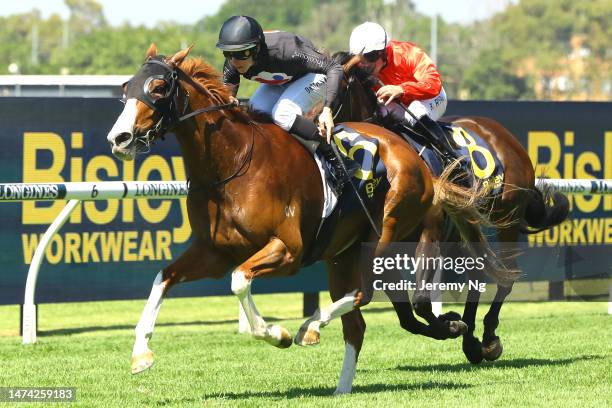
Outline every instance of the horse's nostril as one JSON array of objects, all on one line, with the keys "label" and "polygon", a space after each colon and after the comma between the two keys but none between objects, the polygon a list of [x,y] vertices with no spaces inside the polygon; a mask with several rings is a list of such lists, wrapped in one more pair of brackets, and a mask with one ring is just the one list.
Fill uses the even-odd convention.
[{"label": "horse's nostril", "polygon": [[131,140],[132,136],[132,134],[128,132],[123,132],[119,134],[118,134],[115,139],[115,144],[117,145],[121,145],[126,142],[128,142]]}]

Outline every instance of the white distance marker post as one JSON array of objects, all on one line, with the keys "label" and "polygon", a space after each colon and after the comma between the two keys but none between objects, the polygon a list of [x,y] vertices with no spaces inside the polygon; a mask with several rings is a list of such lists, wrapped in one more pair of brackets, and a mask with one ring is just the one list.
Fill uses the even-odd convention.
[{"label": "white distance marker post", "polygon": [[30,264],[27,277],[23,308],[22,327],[23,344],[32,344],[36,343],[37,337],[37,324],[36,307],[34,301],[35,288],[40,267],[42,261],[46,250],[55,234],[65,223],[74,209],[79,204],[79,200],[74,199],[69,201],[43,235],[42,239],[36,249]]},{"label": "white distance marker post", "polygon": [[45,232],[33,255],[28,272],[22,310],[22,319],[21,323],[23,344],[34,344],[37,340],[37,313],[35,301],[35,292],[38,275],[46,250],[55,234],[63,226],[78,203],[83,200],[103,200],[128,198],[161,199],[178,198],[186,196],[188,192],[188,184],[184,181],[129,181],[125,182],[104,182],[34,183],[0,183],[0,201],[35,201],[70,200]]}]

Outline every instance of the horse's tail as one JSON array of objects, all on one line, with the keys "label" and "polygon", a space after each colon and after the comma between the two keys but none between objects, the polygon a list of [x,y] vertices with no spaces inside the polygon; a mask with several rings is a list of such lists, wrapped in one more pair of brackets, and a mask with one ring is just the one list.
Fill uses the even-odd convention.
[{"label": "horse's tail", "polygon": [[553,191],[552,188],[544,185],[537,185],[534,189],[529,191],[528,201],[520,228],[521,232],[527,234],[534,234],[545,230],[560,224],[567,219],[569,212],[569,199],[562,193]]},{"label": "horse's tail", "polygon": [[484,272],[502,286],[507,286],[520,277],[520,270],[508,268],[491,248],[481,229],[483,227],[506,228],[514,224],[512,213],[500,220],[493,220],[491,212],[487,211],[482,204],[486,202],[489,191],[478,183],[470,188],[464,188],[453,183],[452,176],[454,168],[459,165],[457,161],[455,164],[447,167],[434,184],[434,205],[441,205],[445,213],[449,216],[461,235],[462,241],[471,256],[475,258],[482,258],[485,265]]}]

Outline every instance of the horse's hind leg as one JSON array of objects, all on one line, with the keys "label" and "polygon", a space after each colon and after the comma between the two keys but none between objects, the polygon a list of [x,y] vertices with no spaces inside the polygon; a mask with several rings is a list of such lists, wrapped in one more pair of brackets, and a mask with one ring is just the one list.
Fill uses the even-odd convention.
[{"label": "horse's hind leg", "polygon": [[173,263],[158,273],[153,283],[152,289],[139,321],[135,329],[135,340],[131,360],[131,374],[137,374],[151,367],[154,362],[154,356],[148,345],[149,341],[152,337],[155,324],[164,296],[173,285],[177,283],[207,277],[220,277],[228,267],[223,260],[214,253],[204,249],[195,242],[187,251]]},{"label": "horse's hind leg", "polygon": [[[430,179],[425,178],[419,181],[414,172],[410,173],[407,169],[400,168],[396,170],[396,174],[391,183],[391,187],[385,201],[382,233],[376,249],[375,256],[383,256],[389,243],[402,240],[419,227],[425,216],[431,207],[433,196],[433,185]],[[394,292],[386,292],[394,307],[402,328],[414,334],[422,335],[436,339],[438,335],[432,327],[421,322],[415,316],[408,292],[405,293],[405,299],[398,301]],[[395,270],[385,272],[387,276],[397,282],[402,279],[401,274]],[[398,163],[406,163],[406,160],[399,160]],[[364,288],[366,293],[370,292],[369,288]],[[364,282],[365,285],[372,282]],[[365,299],[366,303],[371,299]]]},{"label": "horse's hind leg", "polygon": [[[361,297],[361,277],[358,266],[359,260],[360,245],[358,242],[328,264],[329,289],[333,304],[321,309],[320,313],[314,313],[319,316],[318,321],[310,319],[302,325],[308,334],[309,329],[316,329],[318,339],[318,328],[326,325],[334,318],[341,316],[345,343],[345,351],[342,369],[337,387],[334,394],[343,394],[351,392],[354,377],[358,358],[363,342],[366,325],[362,315],[359,309]],[[314,326],[309,323],[318,322]]]},{"label": "horse's hind leg", "polygon": [[[484,326],[482,348],[484,358],[489,361],[493,361],[499,358],[504,350],[500,339],[495,332],[499,324],[499,314],[505,298],[512,292],[512,284],[505,286],[500,286],[498,283],[495,297],[488,311],[483,320]],[[507,244],[504,249],[511,250],[516,250],[516,246],[510,245],[517,242],[519,232],[517,226],[513,226],[509,228],[498,230],[498,235],[499,241]],[[508,269],[517,269],[516,254],[510,254],[509,258],[505,261]]]},{"label": "horse's hind leg", "polygon": [[253,337],[264,340],[270,344],[280,348],[288,348],[292,343],[292,338],[288,330],[278,325],[268,325],[257,309],[251,294],[251,285],[253,277],[271,273],[288,274],[287,270],[296,268],[296,260],[283,241],[277,238],[272,238],[266,246],[252,256],[232,273],[232,281],[231,285],[232,291],[238,298],[244,310],[250,325]]},{"label": "horse's hind leg", "polygon": [[416,269],[416,289],[414,295],[414,308],[416,313],[421,317],[427,321],[431,328],[433,337],[440,340],[451,338],[455,338],[463,334],[467,329],[467,325],[460,320],[450,320],[439,318],[433,314],[432,308],[430,291],[423,288],[423,283],[432,283],[436,270],[436,265],[430,265],[430,260],[440,259],[440,248],[439,243],[442,239],[442,228],[444,221],[444,215],[440,207],[432,207],[423,222],[424,227],[420,237],[419,243],[416,249],[416,258],[422,260]]},{"label": "horse's hind leg", "polygon": [[[473,364],[478,364],[483,360],[482,345],[478,338],[474,334],[476,326],[475,322],[479,299],[480,299],[480,293],[474,286],[469,286],[466,302],[464,308],[462,319],[467,325],[467,331],[464,333],[462,341],[462,349],[467,359]],[[468,272],[470,281],[476,279],[484,281],[484,274],[473,271]]]},{"label": "horse's hind leg", "polygon": [[[345,281],[350,278],[349,272],[357,268],[357,261],[360,255],[359,250],[361,244],[355,244],[332,261],[327,263],[329,288],[333,303],[321,309],[317,309],[314,314],[305,321],[300,327],[294,339],[295,344],[302,346],[309,346],[318,344],[320,341],[320,329],[328,325],[331,321],[352,311],[361,301],[360,285],[356,285],[350,292],[347,288],[343,293],[344,288],[347,284]],[[356,282],[360,283],[360,279]]]}]

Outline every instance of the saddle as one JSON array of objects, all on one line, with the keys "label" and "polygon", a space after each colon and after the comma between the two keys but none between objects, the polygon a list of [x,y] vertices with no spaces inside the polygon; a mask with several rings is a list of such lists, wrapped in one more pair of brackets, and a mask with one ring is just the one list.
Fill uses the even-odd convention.
[{"label": "saddle", "polygon": [[[445,133],[456,153],[461,159],[459,173],[468,176],[460,177],[454,180],[457,184],[470,188],[477,182],[484,188],[490,189],[490,195],[495,196],[501,192],[504,179],[504,168],[496,154],[489,144],[479,135],[467,129],[444,122],[438,122]],[[437,149],[432,148],[428,137],[407,126],[396,125],[389,129],[398,134],[412,146],[435,176],[440,176],[445,167],[445,159]]]},{"label": "saddle", "polygon": [[[351,183],[355,186],[366,207],[371,214],[377,212],[383,200],[379,200],[389,190],[389,184],[386,176],[387,170],[379,155],[378,146],[378,140],[361,134],[347,126],[340,124],[333,129],[332,136],[332,147],[347,166],[351,162],[355,162],[360,166],[351,179]],[[347,184],[337,198],[337,203],[329,216],[323,219],[312,247],[307,250],[302,262],[303,266],[308,266],[317,260],[327,247],[333,231],[340,218],[356,211],[363,211],[352,187]],[[307,140],[302,144],[311,152],[315,152],[316,148],[311,151],[312,147]],[[329,168],[324,163],[323,168],[324,172],[330,172]],[[326,174],[326,180],[330,174]]]}]

